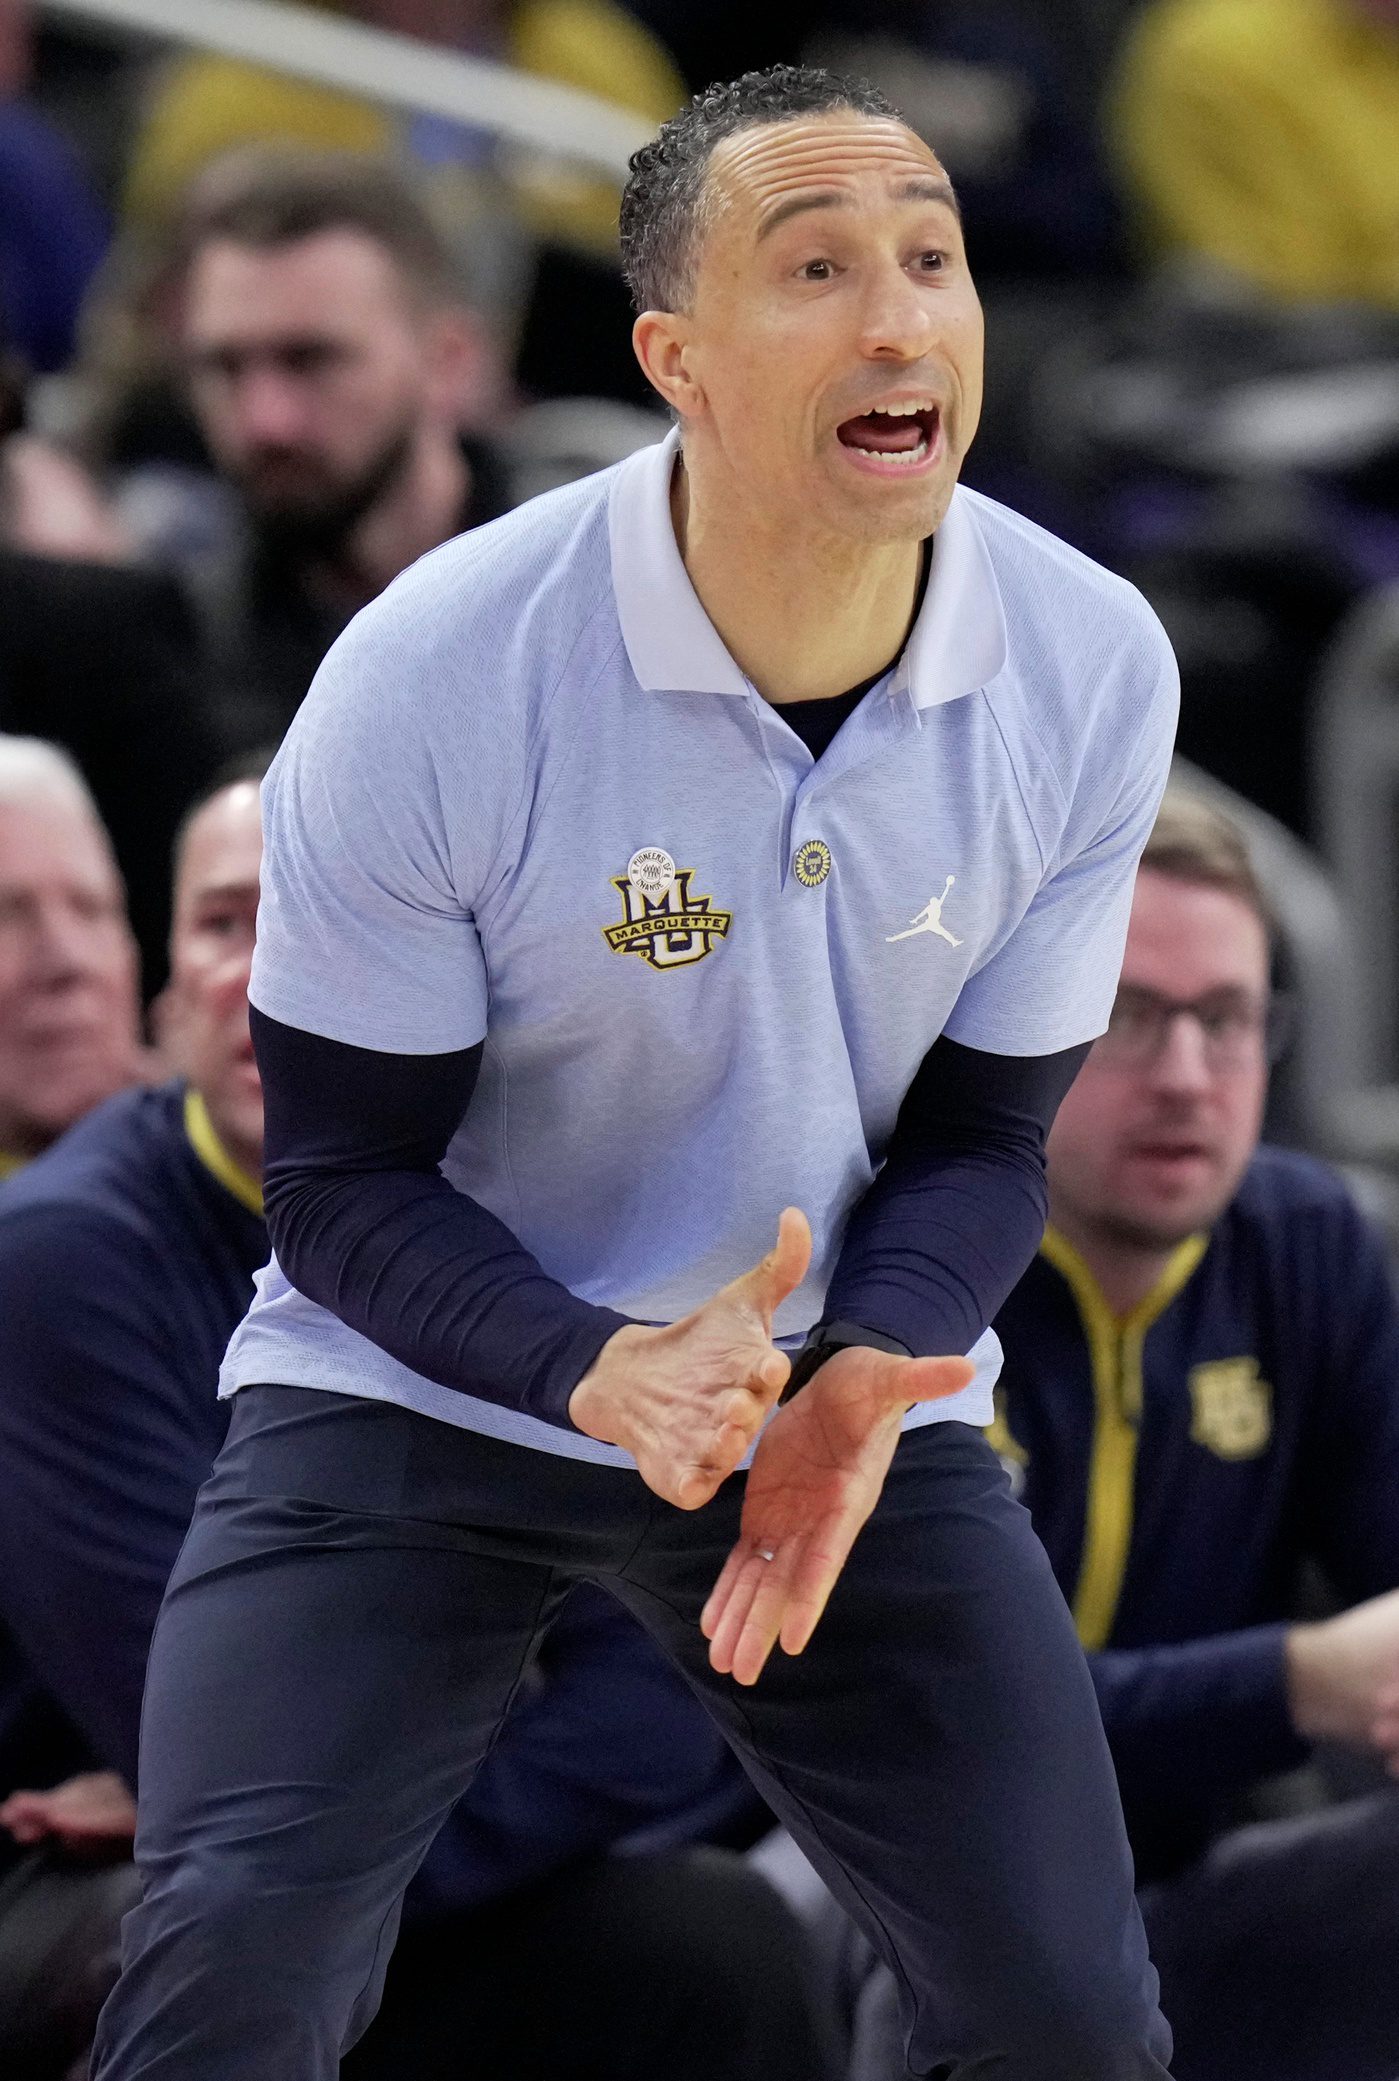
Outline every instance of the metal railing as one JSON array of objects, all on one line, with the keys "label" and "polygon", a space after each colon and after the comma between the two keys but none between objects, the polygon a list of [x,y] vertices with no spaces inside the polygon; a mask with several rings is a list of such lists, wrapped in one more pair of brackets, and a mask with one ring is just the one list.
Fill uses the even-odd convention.
[{"label": "metal railing", "polygon": [[211,51],[388,105],[439,116],[491,132],[519,149],[581,163],[623,181],[630,154],[652,135],[652,126],[642,117],[582,91],[504,66],[295,5],[263,0],[40,0],[39,13]]}]

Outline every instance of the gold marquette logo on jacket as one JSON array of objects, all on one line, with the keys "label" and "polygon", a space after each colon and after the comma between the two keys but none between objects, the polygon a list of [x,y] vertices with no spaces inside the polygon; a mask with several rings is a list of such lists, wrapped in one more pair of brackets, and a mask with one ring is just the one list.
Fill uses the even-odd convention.
[{"label": "gold marquette logo on jacket", "polygon": [[1268,1446],[1272,1433],[1272,1387],[1259,1377],[1259,1361],[1249,1356],[1199,1364],[1187,1375],[1192,1404],[1191,1439],[1223,1460],[1235,1461],[1258,1457]]},{"label": "gold marquette logo on jacket", "polygon": [[648,845],[635,852],[625,874],[612,877],[612,885],[622,898],[623,921],[603,928],[606,942],[614,953],[636,953],[653,968],[666,969],[692,964],[708,956],[729,930],[733,914],[712,909],[709,895],[692,896],[690,886],[696,869],[678,868],[665,849]]}]

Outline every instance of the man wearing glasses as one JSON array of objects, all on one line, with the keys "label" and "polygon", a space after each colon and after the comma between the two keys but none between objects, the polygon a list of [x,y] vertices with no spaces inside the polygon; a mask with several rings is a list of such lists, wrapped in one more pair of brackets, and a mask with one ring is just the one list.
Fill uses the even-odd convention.
[{"label": "man wearing glasses", "polygon": [[[1399,1794],[1383,1775],[1399,1776],[1399,1323],[1383,1249],[1336,1176],[1310,1158],[1257,1144],[1279,1014],[1269,996],[1270,914],[1237,830],[1214,809],[1169,793],[1141,861],[1115,1011],[1060,1110],[1048,1142],[1051,1221],[1041,1253],[996,1319],[1006,1356],[992,1438],[1031,1511],[1088,1651],[1128,1818],[1146,1927],[1177,2043],[1173,2074],[1190,2081],[1392,2081],[1399,2058]],[[1366,1756],[1356,1797],[1319,1811],[1240,1827],[1242,1795],[1303,1759],[1318,1740]],[[1318,1561],[1344,1610],[1321,1623],[1291,1624],[1299,1563]],[[868,1988],[858,2081],[889,2081],[901,2072]]]}]

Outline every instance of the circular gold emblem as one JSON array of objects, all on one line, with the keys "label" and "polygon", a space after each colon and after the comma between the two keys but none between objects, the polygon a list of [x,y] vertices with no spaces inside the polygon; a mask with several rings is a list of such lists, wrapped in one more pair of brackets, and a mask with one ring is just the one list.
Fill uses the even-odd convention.
[{"label": "circular gold emblem", "polygon": [[798,880],[804,887],[813,888],[819,886],[826,880],[832,866],[832,857],[829,847],[821,839],[811,839],[801,844],[794,857],[794,871]]}]

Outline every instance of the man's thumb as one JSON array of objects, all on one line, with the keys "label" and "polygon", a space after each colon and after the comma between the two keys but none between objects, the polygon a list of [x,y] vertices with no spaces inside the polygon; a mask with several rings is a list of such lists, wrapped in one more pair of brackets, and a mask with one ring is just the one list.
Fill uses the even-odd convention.
[{"label": "man's thumb", "polygon": [[971,1384],[975,1376],[975,1365],[964,1356],[918,1358],[899,1362],[897,1373],[891,1382],[899,1398],[909,1401],[926,1402],[954,1394]]},{"label": "man's thumb", "polygon": [[746,1302],[757,1310],[769,1332],[776,1309],[805,1277],[811,1256],[812,1240],[809,1222],[802,1211],[788,1206],[780,1216],[777,1241],[773,1249],[750,1270],[731,1283],[729,1291],[734,1299]]}]

